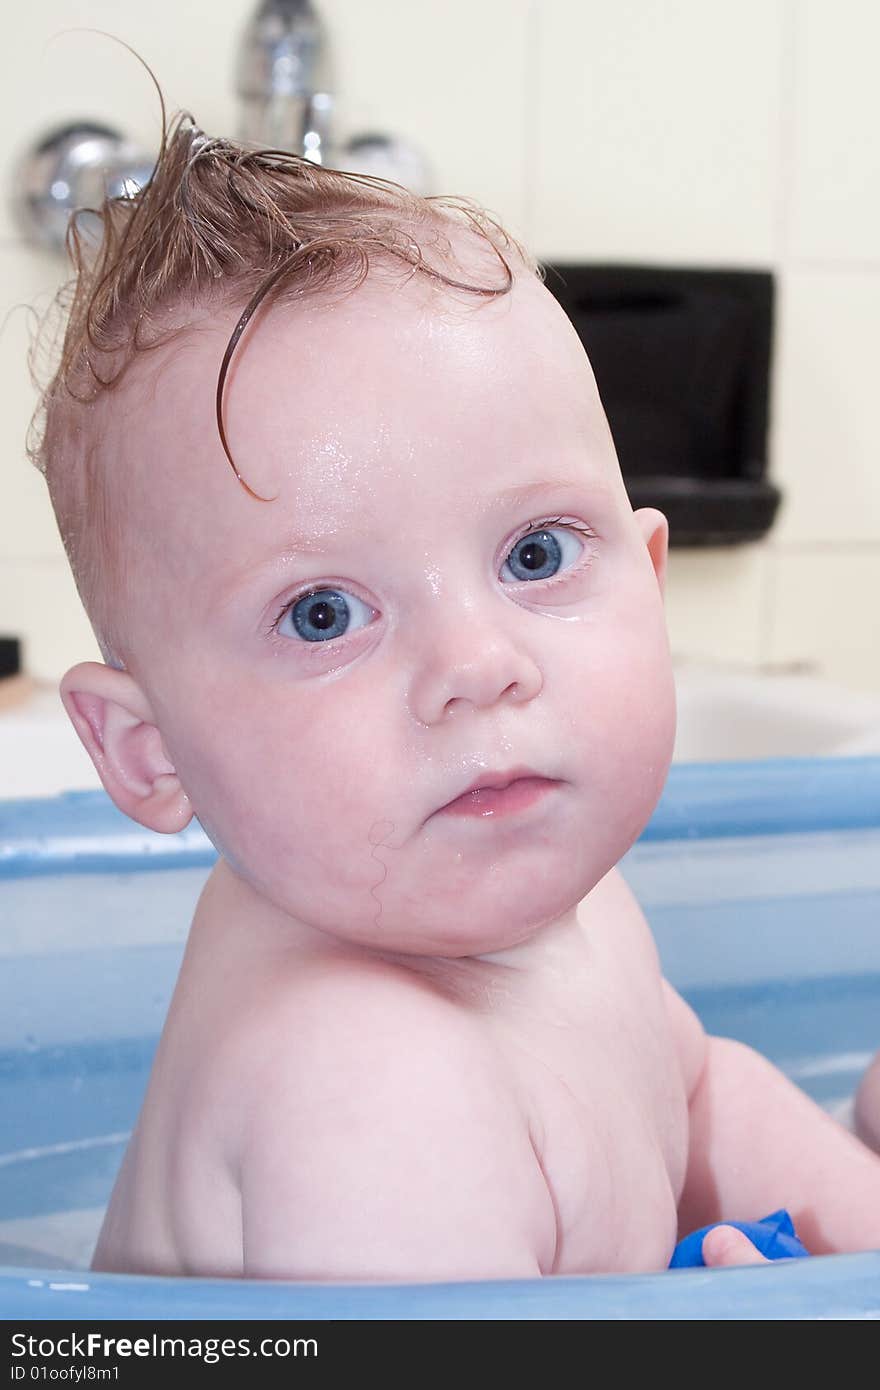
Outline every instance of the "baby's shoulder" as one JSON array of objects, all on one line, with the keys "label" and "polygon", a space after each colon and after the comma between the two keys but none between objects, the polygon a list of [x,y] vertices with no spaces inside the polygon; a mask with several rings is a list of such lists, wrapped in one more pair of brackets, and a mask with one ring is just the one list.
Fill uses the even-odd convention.
[{"label": "baby's shoulder", "polygon": [[578,915],[581,922],[595,940],[601,940],[614,949],[615,954],[642,961],[659,976],[659,959],[652,932],[639,902],[619,868],[613,866],[579,904]]},{"label": "baby's shoulder", "polygon": [[363,1105],[372,1111],[416,1104],[422,1095],[461,1092],[463,1076],[470,1088],[481,1087],[498,1098],[513,1088],[505,1074],[507,1063],[479,1016],[420,975],[380,960],[335,957],[278,971],[227,1031],[223,1053],[215,1063],[228,1088],[247,1098],[250,1109],[272,1114],[281,1106],[287,1115],[313,1121],[331,1093],[352,1111]]},{"label": "baby's shoulder", "polygon": [[637,962],[642,975],[653,992],[659,986],[687,1096],[691,1097],[702,1073],[708,1044],[702,1025],[692,1009],[662,975],[658,951],[647,920],[634,894],[619,869],[614,867],[599,883],[580,907],[580,917],[610,945],[619,949],[629,968]]},{"label": "baby's shoulder", "polygon": [[266,983],[257,1026],[259,1030],[282,1030],[291,1040],[326,1044],[330,1036],[343,1047],[356,1040],[359,1047],[369,1040],[376,1047],[398,1045],[401,1038],[442,1033],[448,1042],[457,1037],[463,1045],[477,1045],[482,1034],[472,1012],[433,979],[431,974],[379,957],[340,953],[312,960],[299,960],[278,971]]},{"label": "baby's shoulder", "polygon": [[[423,977],[384,962],[336,957],[321,961],[278,958],[262,972],[226,977],[219,1000],[201,984],[200,1008],[190,1007],[186,1047],[163,1050],[147,1118],[141,1125],[140,1168],[154,1190],[157,1165],[165,1163],[177,1205],[176,1222],[198,1254],[196,1267],[210,1247],[210,1267],[249,1276],[322,1279],[461,1277],[535,1275],[551,1265],[556,1238],[554,1209],[531,1136],[529,1118],[507,1061],[480,1017]],[[158,1229],[161,1223],[140,1191],[125,1202]],[[238,1233],[236,1249],[217,1256],[215,1235],[221,1229]]]},{"label": "baby's shoulder", "polygon": [[389,1278],[476,1276],[487,1260],[492,1273],[535,1274],[551,1259],[555,1241],[554,1211],[531,1137],[528,1116],[503,1054],[476,1016],[404,969],[335,961],[325,970],[300,978],[287,996],[268,999],[264,1017],[242,1045],[246,1056],[237,1083],[241,1116],[238,1150],[231,1158],[240,1186],[247,1273],[260,1277]]},{"label": "baby's shoulder", "polygon": [[646,919],[637,899],[619,866],[614,866],[602,877],[583,901],[582,905],[601,913],[611,916],[616,920],[623,919],[640,929],[646,926]]}]

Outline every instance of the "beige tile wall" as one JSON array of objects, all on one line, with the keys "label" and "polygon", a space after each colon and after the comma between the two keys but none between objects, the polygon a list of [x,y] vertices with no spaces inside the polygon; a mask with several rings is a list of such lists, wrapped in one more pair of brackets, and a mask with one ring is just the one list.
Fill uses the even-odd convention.
[{"label": "beige tile wall", "polygon": [[[773,402],[772,465],[787,498],[779,523],[768,541],[742,548],[673,553],[668,604],[673,645],[677,653],[751,665],[805,663],[844,683],[880,692],[880,453],[875,413],[880,286],[880,100],[874,71],[880,40],[880,7],[868,0],[602,0],[345,0],[317,0],[334,44],[341,135],[372,129],[394,130],[420,145],[433,169],[435,190],[469,193],[488,204],[543,257],[771,267],[779,275],[779,314]],[[155,68],[172,106],[187,105],[209,130],[235,127],[232,67],[238,37],[253,0],[156,0],[148,7],[125,0],[42,0],[8,21],[0,62],[0,111],[7,136],[0,159],[0,187],[9,187],[16,153],[49,125],[78,115],[108,120],[152,148],[159,118],[150,85],[124,51],[76,26],[112,31],[133,45]],[[73,661],[98,654],[68,575],[42,481],[24,460],[23,440],[33,400],[25,363],[29,326],[25,305],[45,303],[57,280],[58,264],[22,245],[5,197],[0,200],[0,632],[23,634],[33,674],[54,679]]]}]

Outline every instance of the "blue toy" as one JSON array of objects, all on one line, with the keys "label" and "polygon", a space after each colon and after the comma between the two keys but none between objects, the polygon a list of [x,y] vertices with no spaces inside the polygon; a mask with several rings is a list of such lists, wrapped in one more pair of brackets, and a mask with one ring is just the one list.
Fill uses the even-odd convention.
[{"label": "blue toy", "polygon": [[702,1254],[702,1242],[707,1232],[719,1225],[730,1225],[743,1232],[768,1260],[807,1257],[809,1253],[797,1237],[789,1213],[783,1208],[757,1222],[734,1222],[714,1223],[703,1227],[685,1237],[675,1248],[669,1269],[704,1266]]}]

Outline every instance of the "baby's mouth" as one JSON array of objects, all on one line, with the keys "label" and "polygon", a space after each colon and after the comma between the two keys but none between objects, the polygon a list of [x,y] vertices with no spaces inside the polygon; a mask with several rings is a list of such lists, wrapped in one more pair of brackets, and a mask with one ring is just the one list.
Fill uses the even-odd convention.
[{"label": "baby's mouth", "polygon": [[523,812],[543,799],[550,790],[559,785],[558,781],[544,777],[528,768],[516,768],[507,772],[483,773],[462,793],[438,809],[438,815],[484,818],[496,818]]}]

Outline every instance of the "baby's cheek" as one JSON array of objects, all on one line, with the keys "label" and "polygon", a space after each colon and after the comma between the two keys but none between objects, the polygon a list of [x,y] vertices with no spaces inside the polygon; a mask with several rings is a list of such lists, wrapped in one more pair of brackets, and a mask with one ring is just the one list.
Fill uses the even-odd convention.
[{"label": "baby's cheek", "polygon": [[255,788],[247,792],[254,811],[249,823],[241,828],[248,858],[265,880],[287,885],[297,882],[304,891],[312,884],[327,898],[368,889],[377,879],[376,845],[394,839],[394,802],[399,799],[400,776],[397,797],[389,796],[390,762],[375,739],[367,757],[359,756],[358,749],[343,736],[335,745],[324,740],[303,744],[287,762],[279,758],[251,768],[250,779]]},{"label": "baby's cheek", "polygon": [[638,698],[631,702],[619,735],[621,784],[627,788],[627,798],[639,833],[650,817],[662,792],[670,768],[675,736],[675,696],[671,676],[662,678],[654,671],[643,676],[643,686]]},{"label": "baby's cheek", "polygon": [[594,644],[573,679],[569,707],[572,760],[579,763],[584,782],[608,813],[615,813],[625,837],[644,822],[651,813],[665,781],[671,759],[675,733],[675,694],[665,635],[641,637],[616,624],[607,642]]}]

